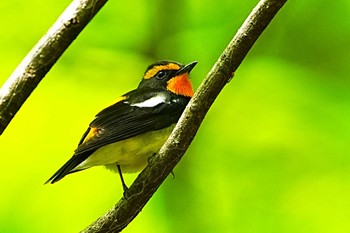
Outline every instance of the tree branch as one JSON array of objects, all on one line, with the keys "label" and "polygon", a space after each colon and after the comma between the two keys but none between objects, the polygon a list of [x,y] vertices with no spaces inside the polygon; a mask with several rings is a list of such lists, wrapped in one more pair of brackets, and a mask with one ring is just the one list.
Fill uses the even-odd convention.
[{"label": "tree branch", "polygon": [[108,0],[74,0],[66,9],[54,24],[22,61],[2,87],[0,91],[0,135],[2,134],[14,116],[42,79],[72,42],[106,2]]},{"label": "tree branch", "polygon": [[207,112],[221,90],[230,80],[238,67],[255,42],[270,22],[287,0],[261,0],[253,10],[222,54],[209,73],[198,89],[188,105],[174,130],[167,141],[161,149],[158,155],[151,159],[150,164],[139,175],[129,189],[128,195],[128,199],[123,198],[107,213],[92,224],[86,229],[82,231],[83,233],[100,232],[119,232],[123,229],[134,219],[182,157],[192,141],[199,127]]}]

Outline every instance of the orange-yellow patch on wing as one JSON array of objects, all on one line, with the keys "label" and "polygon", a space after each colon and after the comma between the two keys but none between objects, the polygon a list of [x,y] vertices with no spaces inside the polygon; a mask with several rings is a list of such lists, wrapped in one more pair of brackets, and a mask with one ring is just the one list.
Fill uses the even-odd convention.
[{"label": "orange-yellow patch on wing", "polygon": [[98,128],[92,127],[89,132],[84,139],[83,143],[87,142],[87,141],[97,134],[98,130]]},{"label": "orange-yellow patch on wing", "polygon": [[128,98],[126,97],[128,96],[121,96],[119,97],[115,100],[113,104],[120,102]]},{"label": "orange-yellow patch on wing", "polygon": [[119,97],[115,100],[111,103],[113,104],[108,105],[111,106],[126,99],[129,97],[126,96],[121,96]]},{"label": "orange-yellow patch on wing", "polygon": [[184,73],[171,79],[167,82],[167,89],[175,94],[190,97],[192,97],[194,93],[191,82],[190,82],[188,73]]},{"label": "orange-yellow patch on wing", "polygon": [[153,67],[145,73],[144,78],[145,79],[149,79],[155,75],[158,71],[163,70],[179,70],[180,68],[181,67],[177,64],[173,63],[170,63],[166,65],[158,65]]}]

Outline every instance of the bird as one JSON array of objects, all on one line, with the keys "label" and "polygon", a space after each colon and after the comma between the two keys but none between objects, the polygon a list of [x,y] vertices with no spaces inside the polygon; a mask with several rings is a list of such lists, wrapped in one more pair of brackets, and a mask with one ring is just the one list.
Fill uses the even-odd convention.
[{"label": "bird", "polygon": [[80,140],[75,150],[73,155],[62,167],[49,178],[46,183],[55,183],[67,175],[96,166],[104,166],[108,169],[119,173],[124,193],[128,190],[123,177],[123,173],[131,173],[140,171],[146,167],[150,157],[158,153],[161,147],[166,141],[194,93],[192,85],[189,77],[191,71],[197,63],[196,61],[190,63],[186,65],[173,61],[164,60],[156,62],[148,66],[137,88],[119,97],[115,103],[100,111],[92,121]]}]

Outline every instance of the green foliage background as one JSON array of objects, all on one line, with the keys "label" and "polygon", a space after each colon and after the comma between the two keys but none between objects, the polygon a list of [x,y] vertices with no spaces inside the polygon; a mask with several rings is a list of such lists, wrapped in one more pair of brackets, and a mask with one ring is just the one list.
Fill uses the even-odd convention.
[{"label": "green foliage background", "polygon": [[[263,34],[236,73],[234,78],[225,88],[209,112],[188,152],[175,170],[176,179],[169,177],[145,208],[124,232],[259,232],[298,233],[350,232],[350,148],[350,90],[349,69],[350,51],[349,47],[350,29],[349,16],[350,4],[348,0],[330,1],[296,1],[290,0]],[[197,87],[258,0],[222,0],[216,1],[176,0],[142,0],[132,3],[122,0],[109,2],[66,52],[27,101],[0,139],[1,152],[0,187],[0,232],[78,232],[112,207],[122,195],[119,176],[102,168],[95,168],[69,176],[54,185],[42,185],[71,155],[87,125],[98,111],[111,103],[120,95],[137,86],[146,67],[155,60],[172,59],[186,64],[196,59],[199,63],[192,73],[193,84]],[[0,78],[3,83],[27,53],[54,22],[70,1],[37,0],[27,1],[3,1],[0,7]],[[129,185],[137,174],[125,175]]]}]

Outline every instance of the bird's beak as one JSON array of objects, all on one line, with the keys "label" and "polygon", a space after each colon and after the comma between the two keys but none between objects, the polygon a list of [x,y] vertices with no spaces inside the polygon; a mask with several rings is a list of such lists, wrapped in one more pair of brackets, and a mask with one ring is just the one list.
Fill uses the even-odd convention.
[{"label": "bird's beak", "polygon": [[197,63],[197,61],[193,61],[195,62],[192,62],[182,67],[181,69],[176,72],[176,76],[186,73],[188,73],[189,74],[193,68],[194,68]]}]

